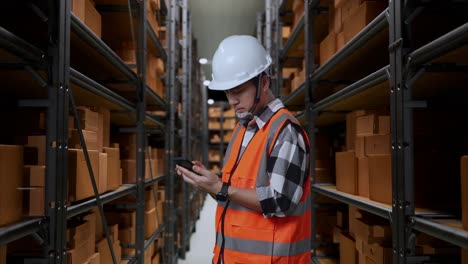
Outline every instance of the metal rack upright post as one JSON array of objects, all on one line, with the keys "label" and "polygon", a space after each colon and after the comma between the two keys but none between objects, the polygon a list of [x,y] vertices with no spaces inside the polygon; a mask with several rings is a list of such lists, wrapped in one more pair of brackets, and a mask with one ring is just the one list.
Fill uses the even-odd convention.
[{"label": "metal rack upright post", "polygon": [[[320,195],[334,199],[389,220],[392,230],[392,239],[393,263],[419,263],[430,259],[437,260],[437,256],[417,255],[415,249],[415,237],[418,232],[425,233],[463,248],[468,247],[468,231],[461,229],[461,221],[452,214],[429,212],[415,208],[415,157],[414,140],[414,110],[425,111],[437,95],[453,96],[460,94],[461,98],[466,98],[467,94],[456,90],[447,93],[444,87],[457,88],[467,83],[466,64],[468,41],[468,17],[459,10],[466,10],[466,3],[451,1],[441,4],[436,1],[389,1],[386,9],[376,17],[327,61],[318,66],[315,62],[315,46],[327,35],[328,1],[318,0],[304,0],[304,16],[297,24],[284,46],[278,45],[279,61],[273,66],[277,69],[284,67],[298,67],[291,51],[303,42],[305,46],[305,82],[284,98],[285,106],[298,112],[297,117],[307,128],[311,142],[311,149],[315,148],[315,134],[324,127],[335,125],[344,120],[344,114],[350,111],[368,108],[388,107],[390,111],[392,167],[392,204],[384,205],[355,195],[351,195],[337,190],[334,184],[317,183],[314,175],[312,182],[312,193],[314,198]],[[418,41],[413,32],[417,28],[412,24],[427,10],[432,10],[437,14],[455,17],[448,30],[422,44],[414,44]],[[313,199],[312,208],[313,225],[312,232],[313,263],[319,263],[319,256],[316,251],[318,245],[315,237],[317,216],[315,211],[321,206]],[[279,9],[276,18],[286,20],[289,14],[291,1],[278,1]],[[430,24],[439,26],[449,22],[442,19],[432,19]],[[315,159],[313,150],[311,156],[311,171],[314,172]],[[360,65],[359,69],[350,72],[349,65]],[[332,92],[333,85],[340,84],[344,87]],[[446,78],[459,79],[457,83],[446,81]],[[276,34],[280,34],[281,28],[276,26]],[[281,39],[276,37],[276,43],[280,44]],[[277,70],[279,79],[282,71]]]}]

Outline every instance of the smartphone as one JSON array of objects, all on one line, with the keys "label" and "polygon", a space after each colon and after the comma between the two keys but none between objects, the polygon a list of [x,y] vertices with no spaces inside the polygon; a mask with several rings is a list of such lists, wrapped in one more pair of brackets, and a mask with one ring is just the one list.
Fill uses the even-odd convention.
[{"label": "smartphone", "polygon": [[185,168],[190,171],[196,173],[192,168],[195,165],[190,160],[183,158],[175,158],[174,160],[176,164],[180,166]]}]

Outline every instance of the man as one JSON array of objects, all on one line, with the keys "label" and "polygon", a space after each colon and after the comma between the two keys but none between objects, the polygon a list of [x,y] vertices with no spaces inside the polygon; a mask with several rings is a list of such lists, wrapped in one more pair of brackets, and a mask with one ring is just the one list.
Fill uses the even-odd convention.
[{"label": "man", "polygon": [[266,71],[271,63],[271,58],[257,40],[250,36],[231,36],[221,42],[212,60],[213,76],[209,89],[225,91],[229,103],[235,110],[239,121],[235,128],[226,153],[221,178],[195,161],[193,168],[195,173],[176,165],[176,173],[183,176],[184,180],[195,187],[213,195],[218,202],[216,214],[216,243],[214,251],[213,263],[310,263],[311,218],[310,211],[309,143],[306,133],[294,117],[272,93],[270,78]]}]

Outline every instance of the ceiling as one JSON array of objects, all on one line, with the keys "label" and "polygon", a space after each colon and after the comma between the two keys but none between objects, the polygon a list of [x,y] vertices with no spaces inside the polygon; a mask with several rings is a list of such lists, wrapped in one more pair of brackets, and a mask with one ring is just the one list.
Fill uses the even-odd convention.
[{"label": "ceiling", "polygon": [[[189,8],[192,20],[193,36],[197,39],[198,55],[201,58],[211,59],[219,43],[228,36],[233,35],[238,35],[242,34],[256,36],[256,20],[257,12],[264,12],[265,8],[265,0],[188,0]],[[226,100],[224,93],[220,92],[209,91],[208,96],[216,101],[221,100]],[[207,79],[211,81],[211,65],[201,65]]]}]

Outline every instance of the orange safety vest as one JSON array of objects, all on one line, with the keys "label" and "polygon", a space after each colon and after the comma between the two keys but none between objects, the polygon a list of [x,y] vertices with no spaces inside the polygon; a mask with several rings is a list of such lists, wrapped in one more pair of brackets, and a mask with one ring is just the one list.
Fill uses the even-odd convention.
[{"label": "orange safety vest", "polygon": [[[284,217],[275,217],[265,218],[262,213],[244,207],[232,201],[218,202],[216,213],[216,240],[213,263],[218,263],[222,242],[222,217],[225,205],[227,204],[224,220],[224,263],[259,263],[294,264],[311,262],[311,214],[310,191],[310,174],[304,182],[302,198],[293,213]],[[267,161],[282,127],[288,122],[299,123],[290,112],[285,109],[279,109],[271,118],[252,138],[237,165],[238,154],[241,148],[243,136],[246,130],[244,126],[237,124],[226,155],[222,178],[223,182],[227,182],[231,176],[231,185],[236,187],[252,189],[269,186],[269,178],[264,175],[257,177],[260,173],[266,175],[267,167]],[[306,133],[302,133],[307,145],[309,142]]]}]

